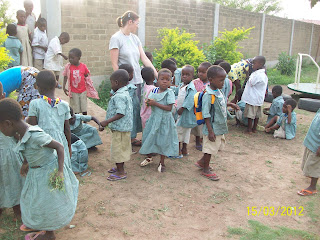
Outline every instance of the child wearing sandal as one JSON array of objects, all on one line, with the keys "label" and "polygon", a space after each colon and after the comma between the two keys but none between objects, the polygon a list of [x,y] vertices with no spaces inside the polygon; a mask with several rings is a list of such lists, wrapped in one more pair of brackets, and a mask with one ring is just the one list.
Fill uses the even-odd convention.
[{"label": "child wearing sandal", "polygon": [[[20,201],[23,225],[20,228],[34,231],[41,230],[40,232],[30,233],[25,236],[25,240],[38,239],[55,239],[54,231],[63,227],[71,221],[75,213],[77,203],[78,189],[78,181],[70,168],[67,168],[64,164],[64,154],[63,145],[54,140],[40,128],[37,126],[30,126],[24,121],[20,105],[14,99],[4,99],[0,101],[0,131],[7,136],[14,137],[17,142],[16,150],[21,152],[24,158],[24,162],[21,168],[21,174],[27,176],[21,193],[21,197]],[[53,186],[49,186],[50,175],[57,169],[57,174],[55,178],[63,179],[63,189],[58,189],[52,190]]]},{"label": "child wearing sandal", "polygon": [[140,165],[145,166],[153,162],[152,155],[156,153],[160,154],[160,161],[158,167],[158,172],[165,172],[166,167],[164,161],[166,156],[177,156],[179,151],[179,143],[174,120],[171,112],[173,104],[175,103],[175,96],[173,90],[169,89],[171,82],[172,72],[168,69],[161,69],[158,74],[158,87],[152,90],[148,97],[146,104],[152,107],[152,112],[150,117],[147,121],[143,134],[142,142],[142,146],[139,152],[148,156]]},{"label": "child wearing sandal", "polygon": [[179,90],[177,101],[177,111],[178,115],[177,124],[177,130],[179,142],[179,158],[181,158],[188,155],[187,144],[189,144],[191,129],[197,126],[196,119],[194,112],[194,96],[197,92],[197,91],[192,81],[194,73],[194,69],[191,65],[187,65],[182,68],[182,72],[181,79],[183,83]]},{"label": "child wearing sandal", "polygon": [[64,155],[65,158],[64,163],[67,167],[71,168],[71,161],[70,157],[71,149],[71,133],[70,129],[69,120],[71,118],[70,111],[68,103],[55,96],[56,79],[53,72],[49,70],[43,70],[39,72],[36,78],[36,84],[40,94],[41,94],[40,98],[31,101],[29,109],[27,122],[31,125],[37,125],[41,128],[47,133],[54,139],[64,145]]},{"label": "child wearing sandal", "polygon": [[129,84],[127,86],[129,94],[132,100],[133,110],[133,125],[131,133],[131,142],[132,146],[141,146],[141,141],[137,139],[136,140],[137,134],[137,133],[142,132],[142,127],[140,113],[140,101],[138,96],[137,95],[137,88],[134,84],[130,83],[130,82],[133,78],[134,69],[133,68],[130,64],[123,64],[119,66],[119,69],[123,69],[127,71],[129,75]]},{"label": "child wearing sandal", "polygon": [[[24,182],[24,180],[20,174],[20,169],[22,165],[23,161],[21,154],[13,150],[16,145],[15,141],[11,138],[6,136],[0,131],[0,174],[1,178],[0,185],[0,216],[3,208],[13,208],[14,215],[14,219],[21,219],[20,202],[20,197]],[[5,98],[3,91],[2,83],[0,81],[0,100]]]},{"label": "child wearing sandal", "polygon": [[[226,104],[225,98],[223,94],[220,89],[223,87],[224,81],[226,77],[226,72],[222,67],[218,66],[211,66],[207,72],[207,76],[211,86],[207,86],[206,91],[202,99],[202,114],[205,121],[203,128],[203,147],[202,151],[204,154],[202,158],[196,163],[196,166],[202,169],[201,175],[209,179],[215,181],[220,179],[216,174],[211,171],[212,170],[209,165],[211,159],[211,155],[217,155],[218,151],[223,149],[225,145],[225,138],[224,134],[228,133],[227,120],[227,105],[237,110],[239,110],[238,106],[232,103]],[[214,96],[214,102],[212,105],[212,99]]]},{"label": "child wearing sandal", "polygon": [[88,149],[93,148],[98,145],[101,145],[102,143],[101,139],[96,128],[86,123],[92,120],[98,124],[99,130],[103,129],[101,125],[99,120],[93,116],[87,115],[74,114],[73,110],[70,106],[70,111],[71,117],[69,120],[70,127],[71,133],[75,134],[78,137],[84,142],[87,148]]},{"label": "child wearing sandal", "polygon": [[109,126],[112,134],[111,141],[111,153],[110,160],[116,164],[116,168],[112,168],[107,172],[112,173],[106,180],[115,181],[125,179],[127,178],[127,174],[124,169],[124,163],[130,160],[131,155],[132,151],[131,144],[131,134],[133,123],[133,117],[132,101],[128,91],[129,74],[124,69],[119,69],[112,73],[110,77],[111,87],[114,92],[112,97],[110,98],[107,109],[106,120],[101,121],[101,126],[104,127]]},{"label": "child wearing sandal", "polygon": [[319,131],[320,127],[320,108],[316,114],[310,126],[306,136],[303,143],[305,147],[301,167],[304,176],[309,177],[311,180],[310,184],[308,187],[297,192],[299,196],[309,196],[313,195],[317,193],[317,182],[320,176],[320,135]]}]

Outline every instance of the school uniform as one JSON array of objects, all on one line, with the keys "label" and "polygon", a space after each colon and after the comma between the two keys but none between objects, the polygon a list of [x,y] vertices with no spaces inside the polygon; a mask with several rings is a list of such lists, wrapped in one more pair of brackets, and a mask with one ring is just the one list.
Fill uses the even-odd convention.
[{"label": "school uniform", "polygon": [[129,94],[132,100],[133,112],[133,125],[131,133],[131,139],[132,139],[136,138],[137,134],[137,133],[142,132],[142,126],[140,114],[140,103],[139,99],[137,95],[137,87],[133,84],[129,83],[127,86]]},{"label": "school uniform", "polygon": [[291,122],[289,125],[288,120],[288,116],[286,113],[282,113],[279,118],[277,122],[277,126],[278,125],[281,127],[277,130],[275,130],[274,135],[274,137],[277,137],[286,139],[290,140],[294,138],[296,133],[296,114],[297,113],[293,112],[291,114]]},{"label": "school uniform", "polygon": [[284,102],[284,100],[282,96],[279,96],[274,99],[273,100],[269,110],[269,114],[267,119],[267,123],[269,123],[272,118],[276,116],[280,116],[283,112],[282,113],[282,109]]},{"label": "school uniform", "polygon": [[225,79],[223,87],[221,90],[223,94],[225,97],[226,103],[228,100],[228,96],[230,92],[231,88],[230,87],[230,83],[228,77],[228,75]]},{"label": "school uniform", "polygon": [[85,115],[75,114],[75,120],[74,124],[70,124],[70,128],[71,132],[81,139],[85,144],[87,148],[90,148],[99,145],[103,144],[96,128],[88,124],[82,123],[84,122],[88,122],[92,120],[92,116],[88,115]]},{"label": "school uniform", "polygon": [[111,161],[115,163],[120,163],[129,161],[132,152],[131,143],[131,133],[133,125],[133,113],[132,100],[129,94],[127,85],[116,91],[110,99],[108,105],[106,119],[109,119],[117,114],[125,115],[121,119],[111,122],[108,126],[111,130],[112,134],[111,141]]},{"label": "school uniform", "polygon": [[23,47],[19,39],[15,36],[8,36],[4,43],[3,42],[2,47],[4,47],[9,51],[8,54],[12,59],[8,65],[8,67],[20,66],[20,53],[21,55],[23,51]]},{"label": "school uniform", "polygon": [[79,183],[72,170],[64,165],[63,169],[64,181],[64,190],[52,190],[48,184],[51,173],[58,168],[58,163],[57,156],[54,149],[45,147],[47,145],[53,140],[51,136],[47,134],[38,126],[30,126],[20,141],[17,143],[16,150],[21,152],[26,159],[29,165],[29,169],[26,178],[25,183],[22,190],[20,203],[22,216],[22,221],[28,228],[49,231],[53,231],[63,227],[70,223],[75,213],[77,202]]},{"label": "school uniform", "polygon": [[[166,156],[179,156],[179,144],[177,132],[174,120],[171,111],[166,111],[152,105],[152,113],[150,117],[147,121],[143,134],[142,142],[142,146],[139,152],[142,154],[158,153],[158,154]],[[150,93],[148,98],[154,100],[160,104],[166,105],[175,104],[175,96],[172,90],[168,88],[165,92],[158,93],[159,89],[160,88],[156,88]]]},{"label": "school uniform", "polygon": [[178,116],[177,125],[177,130],[179,142],[187,143],[188,145],[190,138],[191,129],[197,126],[196,119],[194,112],[194,96],[197,92],[193,83],[191,81],[188,85],[181,87],[179,93],[177,101],[177,109],[178,111],[181,107],[185,108],[181,115]]},{"label": "school uniform", "polygon": [[[213,142],[209,140],[208,136],[209,132],[206,124],[203,125],[203,147],[202,152],[207,154],[216,155],[218,151],[223,149],[225,145],[225,138],[224,134],[228,133],[227,120],[227,111],[225,99],[223,94],[220,89],[213,90],[207,85],[206,92],[203,96],[202,103],[202,114],[204,119],[210,118],[210,123],[212,127],[214,133],[217,139]],[[212,95],[215,95],[215,99],[213,107],[211,103]]]},{"label": "school uniform", "polygon": [[303,172],[304,176],[316,178],[320,178],[320,157],[316,155],[317,150],[320,145],[320,131],[319,133],[320,125],[320,109],[319,109],[316,114],[310,126],[307,134],[305,138],[303,143],[306,148],[305,149],[302,162],[301,168]]},{"label": "school uniform", "polygon": [[61,143],[64,147],[64,164],[69,168],[71,168],[71,162],[68,144],[66,137],[64,133],[64,127],[65,121],[71,119],[70,110],[68,103],[58,98],[56,99],[50,99],[43,95],[41,95],[39,99],[34,99],[30,104],[29,109],[28,116],[35,116],[38,122],[38,126],[40,127],[47,133],[55,140]]},{"label": "school uniform", "polygon": [[246,103],[240,100],[241,101],[237,102],[238,107],[239,105],[240,110],[236,111],[235,114],[237,119],[246,126],[248,126],[248,118],[245,117],[244,114],[245,107]]},{"label": "school uniform", "polygon": [[6,136],[0,132],[0,208],[10,208],[20,204],[20,197],[24,182],[24,178],[20,174],[20,170],[23,162],[23,158],[21,154],[13,150],[16,145],[15,141],[10,137]]}]

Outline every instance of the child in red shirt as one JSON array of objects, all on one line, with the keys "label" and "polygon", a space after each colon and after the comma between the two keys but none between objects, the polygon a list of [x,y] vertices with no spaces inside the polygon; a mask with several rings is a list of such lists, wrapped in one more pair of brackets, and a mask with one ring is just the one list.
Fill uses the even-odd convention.
[{"label": "child in red shirt", "polygon": [[[87,115],[87,93],[86,78],[89,74],[89,71],[86,65],[80,62],[80,59],[82,54],[81,50],[77,48],[74,48],[69,51],[69,60],[70,64],[67,64],[63,73],[64,79],[63,85],[63,89],[66,95],[70,97],[70,105],[73,109],[75,113],[82,113],[83,115]],[[66,88],[67,81],[69,81],[69,89]]]}]

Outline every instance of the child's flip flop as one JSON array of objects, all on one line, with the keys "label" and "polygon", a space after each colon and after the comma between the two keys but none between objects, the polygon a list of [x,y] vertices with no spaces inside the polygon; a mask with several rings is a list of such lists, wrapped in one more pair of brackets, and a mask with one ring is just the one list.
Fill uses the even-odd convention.
[{"label": "child's flip flop", "polygon": [[202,171],[201,175],[213,181],[218,181],[219,179],[219,178],[215,173],[209,174],[203,173]]},{"label": "child's flip flop", "polygon": [[116,181],[124,179],[128,178],[127,177],[126,175],[122,176],[123,177],[113,174],[111,174],[107,179],[107,180],[112,181]]},{"label": "child's flip flop", "polygon": [[152,156],[151,158],[145,158],[140,164],[141,168],[142,167],[146,166],[153,162]]},{"label": "child's flip flop", "polygon": [[312,191],[307,190],[303,189],[302,190],[297,192],[298,195],[303,196],[311,196],[317,194],[317,191],[316,190]]},{"label": "child's flip flop", "polygon": [[38,231],[40,232],[30,233],[25,236],[25,240],[35,240],[39,235],[43,235],[47,232],[45,231]]},{"label": "child's flip flop", "polygon": [[39,230],[32,229],[27,227],[27,226],[23,224],[20,226],[20,230],[26,232],[34,232]]}]

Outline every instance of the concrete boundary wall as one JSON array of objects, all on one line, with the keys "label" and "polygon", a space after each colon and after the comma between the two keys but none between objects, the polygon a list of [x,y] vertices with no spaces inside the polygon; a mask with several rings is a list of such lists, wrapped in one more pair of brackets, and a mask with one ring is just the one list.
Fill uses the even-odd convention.
[{"label": "concrete boundary wall", "polygon": [[[63,47],[63,51],[66,55],[71,48],[77,47],[82,50],[82,62],[86,63],[97,84],[112,72],[108,46],[110,38],[118,29],[115,19],[127,10],[136,11],[142,19],[137,33],[148,51],[152,51],[156,48],[161,48],[160,41],[157,37],[157,30],[164,27],[173,28],[178,27],[196,35],[195,39],[203,43],[209,43],[216,36],[220,36],[219,31],[230,30],[237,27],[256,27],[251,31],[250,38],[240,43],[244,57],[253,57],[260,54],[264,55],[270,63],[275,62],[282,51],[295,55],[299,52],[308,53],[315,57],[319,47],[320,26],[308,23],[256,13],[224,7],[214,3],[202,2],[198,0],[119,0],[115,1],[109,0],[55,0],[55,8],[50,7],[49,0],[42,0],[42,9],[48,20],[48,26],[53,26],[48,29],[49,34],[59,35],[59,30],[68,32],[71,37],[70,42]],[[56,19],[51,16],[58,16],[57,11],[61,11],[61,19]]]}]

